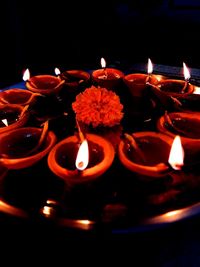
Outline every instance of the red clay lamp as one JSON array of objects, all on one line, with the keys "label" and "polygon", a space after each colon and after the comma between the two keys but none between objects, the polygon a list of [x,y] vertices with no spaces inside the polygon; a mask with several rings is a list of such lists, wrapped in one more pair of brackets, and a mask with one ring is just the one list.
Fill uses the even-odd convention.
[{"label": "red clay lamp", "polygon": [[24,106],[16,104],[3,104],[5,105],[0,105],[0,134],[24,126],[27,122],[29,118],[28,105],[26,106]]},{"label": "red clay lamp", "polygon": [[153,65],[150,59],[148,59],[147,72],[147,74],[143,73],[131,73],[124,76],[123,80],[126,85],[128,88],[132,96],[137,97],[141,97],[144,95],[145,91],[148,87],[147,84],[151,84],[155,85],[158,83],[158,79],[157,76],[152,74],[153,70]]},{"label": "red clay lamp", "polygon": [[23,75],[23,79],[26,83],[26,85],[27,89],[35,93],[39,93],[43,95],[47,95],[56,94],[60,91],[63,86],[64,82],[64,80],[61,80],[60,77],[58,77],[51,75],[38,75],[31,77],[30,78],[30,73],[28,69],[27,68]]},{"label": "red clay lamp", "polygon": [[194,85],[193,85],[189,82],[190,78],[190,72],[188,68],[184,62],[183,61],[183,66],[184,80],[180,79],[173,79],[169,78],[161,79],[158,84],[158,88],[164,93],[173,97],[177,97],[180,98],[185,96],[194,92]]},{"label": "red clay lamp", "polygon": [[92,80],[94,84],[94,85],[106,88],[112,90],[117,89],[121,84],[123,80],[124,74],[123,72],[115,68],[110,68],[106,67],[106,62],[104,58],[101,58],[101,64],[102,68],[100,69],[94,70],[91,75],[92,76]]},{"label": "red clay lamp", "polygon": [[119,145],[118,150],[118,155],[121,162],[127,169],[137,174],[141,179],[148,180],[152,180],[158,177],[162,177],[166,175],[170,172],[170,168],[168,164],[168,159],[173,139],[167,135],[162,133],[147,131],[145,132],[137,132],[133,134],[129,135],[122,139]]},{"label": "red clay lamp", "polygon": [[0,92],[0,104],[13,104],[24,105],[28,105],[34,102],[37,98],[37,96],[39,96],[42,94],[32,92],[28,90],[26,90],[19,88],[12,88],[4,91]]},{"label": "red clay lamp", "polygon": [[68,185],[72,185],[83,184],[94,181],[108,170],[112,164],[115,154],[113,146],[107,140],[100,136],[92,134],[86,134],[86,139],[80,143],[80,139],[77,135],[70,136],[56,144],[50,152],[48,156],[48,164],[53,173],[64,180]]},{"label": "red clay lamp", "polygon": [[34,127],[24,127],[12,130],[8,132],[1,135],[0,148],[0,165],[2,165],[8,169],[20,169],[32,166],[48,154],[51,149],[55,144],[57,139],[55,135],[52,131],[48,131],[48,126],[45,122],[43,129]]}]

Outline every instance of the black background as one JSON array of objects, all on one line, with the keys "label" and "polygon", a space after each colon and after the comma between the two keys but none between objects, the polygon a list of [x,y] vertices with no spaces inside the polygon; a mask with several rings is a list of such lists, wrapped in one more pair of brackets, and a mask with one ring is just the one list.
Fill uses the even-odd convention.
[{"label": "black background", "polygon": [[116,65],[123,70],[133,63],[146,62],[149,56],[154,63],[181,66],[184,60],[190,67],[199,67],[200,63],[199,56],[199,41],[200,9],[187,7],[180,8],[174,5],[175,1],[165,0],[105,1],[98,2],[82,1],[41,1],[37,0],[32,1],[9,0],[1,3],[0,30],[1,35],[0,50],[0,87],[6,86],[21,80],[23,70],[28,67],[33,75],[45,73],[54,74],[54,68],[58,66],[61,70],[76,68],[100,68],[100,57],[105,57],[107,65]]},{"label": "black background", "polygon": [[[151,0],[81,1],[53,1],[39,0],[31,1],[7,0],[0,3],[0,88],[7,86],[22,80],[22,73],[25,68],[29,68],[32,74],[54,73],[54,68],[58,66],[61,70],[76,68],[100,68],[100,57],[105,57],[108,64],[116,64],[120,69],[125,69],[135,63],[146,62],[149,56],[155,64],[166,64],[181,67],[184,60],[191,67],[200,67],[199,39],[200,33],[200,9],[194,8],[176,8],[171,0]],[[194,266],[200,266],[199,226],[200,220],[199,216],[193,220],[187,220],[167,227],[148,232],[113,234],[103,233],[83,233],[54,228],[54,225],[40,225],[35,227],[31,224],[25,223],[6,216],[4,225],[4,215],[2,214],[0,237],[5,251],[16,252],[15,263],[27,262],[26,255],[28,255],[28,263],[33,260],[41,263],[40,254],[44,259],[44,265],[47,265],[47,260],[55,260],[57,267],[60,259],[67,266],[69,262],[76,263],[79,259],[82,263],[95,265],[98,261],[104,267],[109,260],[112,266],[119,262],[122,266],[161,266],[165,267]],[[1,250],[1,258],[5,252]],[[7,261],[14,257],[6,257]]]}]

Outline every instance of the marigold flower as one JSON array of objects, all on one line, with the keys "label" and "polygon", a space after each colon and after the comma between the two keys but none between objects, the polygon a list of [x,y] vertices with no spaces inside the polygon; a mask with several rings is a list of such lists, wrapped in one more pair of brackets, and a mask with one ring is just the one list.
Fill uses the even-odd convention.
[{"label": "marigold flower", "polygon": [[77,120],[91,126],[95,127],[100,126],[104,126],[111,127],[115,125],[120,124],[120,122],[123,117],[124,113],[122,111],[124,106],[120,102],[119,96],[114,92],[105,88],[92,86],[89,88],[85,89],[85,91],[77,95],[75,102],[72,103],[72,107],[76,115]]}]

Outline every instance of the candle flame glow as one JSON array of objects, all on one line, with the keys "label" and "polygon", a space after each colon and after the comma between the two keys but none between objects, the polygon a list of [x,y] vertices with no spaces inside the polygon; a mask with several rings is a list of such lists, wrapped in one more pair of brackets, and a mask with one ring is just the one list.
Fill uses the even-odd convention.
[{"label": "candle flame glow", "polygon": [[177,135],[174,139],[172,144],[170,152],[168,161],[172,168],[176,170],[180,170],[181,168],[184,164],[184,151],[181,142],[180,136]]},{"label": "candle flame glow", "polygon": [[30,79],[30,74],[29,69],[26,69],[24,72],[23,76],[23,80],[26,81]]},{"label": "candle flame glow", "polygon": [[166,217],[173,217],[177,216],[180,212],[179,210],[172,210],[174,211],[170,211],[166,213],[165,214]]},{"label": "candle flame glow", "polygon": [[54,70],[56,75],[60,75],[61,72],[60,71],[56,66],[55,70]]},{"label": "candle flame glow", "polygon": [[76,163],[75,164],[77,169],[80,170],[84,170],[87,166],[89,162],[89,149],[87,140],[83,140],[83,141],[80,146],[78,151],[76,159]]},{"label": "candle flame glow", "polygon": [[101,58],[101,64],[102,68],[105,68],[106,66],[106,62],[104,58]]},{"label": "candle flame glow", "polygon": [[149,57],[148,60],[148,66],[147,70],[148,74],[152,74],[153,70],[153,65]]},{"label": "candle flame glow", "polygon": [[200,96],[200,87],[194,87],[193,95],[194,94],[199,94]]},{"label": "candle flame glow", "polygon": [[190,77],[190,72],[188,68],[184,62],[183,63],[183,67],[184,77],[187,82],[189,80],[191,76]]},{"label": "candle flame glow", "polygon": [[7,119],[3,119],[2,121],[6,127],[7,125],[8,127],[8,123]]}]

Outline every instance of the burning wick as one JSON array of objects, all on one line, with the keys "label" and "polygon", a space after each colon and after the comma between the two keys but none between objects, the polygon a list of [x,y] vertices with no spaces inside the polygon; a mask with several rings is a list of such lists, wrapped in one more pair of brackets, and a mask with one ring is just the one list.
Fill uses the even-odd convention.
[{"label": "burning wick", "polygon": [[38,88],[36,84],[32,81],[30,81],[30,74],[29,69],[26,69],[23,75],[23,79],[25,82],[29,82],[30,83],[36,88]]},{"label": "burning wick", "polygon": [[168,162],[174,170],[181,170],[181,169],[184,164],[184,151],[181,143],[181,139],[179,135],[177,135],[174,139],[173,143],[172,144],[169,156]]},{"label": "burning wick", "polygon": [[78,151],[75,164],[77,169],[81,171],[85,169],[88,165],[89,161],[89,152],[88,143],[86,139],[81,143],[81,144]]},{"label": "burning wick", "polygon": [[185,80],[185,84],[181,92],[184,93],[185,90],[187,89],[191,75],[190,77],[190,73],[185,63],[183,61],[183,69]]},{"label": "burning wick", "polygon": [[148,75],[146,79],[146,83],[145,81],[146,85],[149,81],[151,77],[153,70],[153,65],[149,57],[148,59],[148,64],[147,71]]},{"label": "burning wick", "polygon": [[108,76],[106,68],[106,63],[104,58],[101,58],[101,65],[103,69],[104,73],[104,77],[106,80]]},{"label": "burning wick", "polygon": [[56,67],[54,71],[57,77],[59,77],[61,72],[60,71],[57,67]]},{"label": "burning wick", "polygon": [[83,132],[82,131],[79,123],[77,119],[76,120],[76,124],[77,126],[79,139],[81,143],[78,151],[75,164],[78,171],[80,171],[84,170],[87,166],[89,162],[89,150],[88,143]]},{"label": "burning wick", "polygon": [[2,121],[6,127],[7,125],[8,127],[8,123],[7,119],[3,119]]}]

